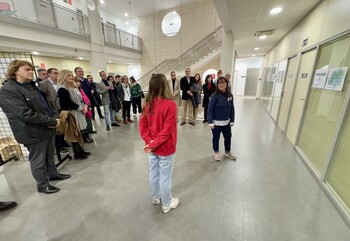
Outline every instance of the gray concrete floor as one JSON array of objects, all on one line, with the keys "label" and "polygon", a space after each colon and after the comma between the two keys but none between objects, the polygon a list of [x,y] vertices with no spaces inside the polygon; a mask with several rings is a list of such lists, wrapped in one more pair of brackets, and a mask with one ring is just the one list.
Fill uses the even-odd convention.
[{"label": "gray concrete floor", "polygon": [[256,100],[236,98],[236,124],[233,130],[233,151],[238,157],[236,162],[225,160],[216,163],[212,158],[211,131],[199,119],[195,128],[187,124],[178,128],[178,141],[173,180],[173,195],[180,198],[180,206],[167,214],[161,214],[160,207],[151,205],[147,155],[143,153],[143,144],[138,133],[137,123],[105,131],[103,122],[96,121],[98,134],[94,135],[95,143],[87,145],[86,149],[93,152],[92,158],[82,161],[69,160],[60,168],[60,172],[73,174],[71,179],[53,183],[62,190],[57,194],[47,195],[36,192],[35,185],[26,162],[13,162],[5,166],[0,173],[0,200],[14,200],[18,202],[18,207],[12,210],[0,213],[0,241],[71,241],[75,240],[90,241],[147,241],[187,240],[268,241],[350,241],[350,230],[296,154],[293,147]]}]

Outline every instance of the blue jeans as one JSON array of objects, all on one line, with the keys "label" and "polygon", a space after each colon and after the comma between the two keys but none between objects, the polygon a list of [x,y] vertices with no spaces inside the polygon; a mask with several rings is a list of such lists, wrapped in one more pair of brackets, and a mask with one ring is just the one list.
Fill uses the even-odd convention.
[{"label": "blue jeans", "polygon": [[171,196],[172,182],[171,178],[172,176],[173,168],[174,164],[175,154],[167,156],[159,156],[150,152],[149,157],[149,174],[150,182],[152,190],[152,196],[156,198],[161,198],[162,205],[169,206],[171,202],[172,194]]},{"label": "blue jeans", "polygon": [[104,111],[105,120],[106,126],[111,126],[109,125],[115,123],[115,119],[116,113],[112,108],[112,105],[110,104],[108,105],[103,105]]},{"label": "blue jeans", "polygon": [[231,149],[231,135],[232,137],[231,131],[231,127],[229,123],[228,125],[224,126],[215,126],[212,130],[213,137],[212,141],[214,153],[219,151],[219,141],[221,132],[222,132],[224,137],[224,141],[225,151],[230,151]]}]

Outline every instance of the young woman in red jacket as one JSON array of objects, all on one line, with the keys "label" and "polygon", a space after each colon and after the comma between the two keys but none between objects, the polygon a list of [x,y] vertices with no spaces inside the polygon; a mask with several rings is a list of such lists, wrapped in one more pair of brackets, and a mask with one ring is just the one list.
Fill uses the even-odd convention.
[{"label": "young woman in red jacket", "polygon": [[172,182],[171,178],[173,170],[175,156],[177,137],[177,126],[176,122],[177,118],[177,107],[170,90],[166,77],[162,74],[154,74],[149,83],[149,89],[145,101],[140,119],[139,126],[140,134],[145,143],[144,151],[149,154],[149,175],[152,191],[153,198],[152,203],[155,205],[162,203],[162,212],[166,213],[177,207],[180,199],[172,197],[171,192],[172,186]]}]

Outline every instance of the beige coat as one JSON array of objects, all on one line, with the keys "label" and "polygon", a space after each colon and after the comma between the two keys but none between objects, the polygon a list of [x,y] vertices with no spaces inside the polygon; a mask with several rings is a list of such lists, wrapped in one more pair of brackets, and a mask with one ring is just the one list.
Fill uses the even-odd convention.
[{"label": "beige coat", "polygon": [[180,90],[181,92],[180,85],[180,80],[176,78],[175,83],[174,90],[173,88],[172,79],[168,80],[168,82],[171,92],[174,97],[174,101],[175,101],[178,107],[181,106],[181,99]]}]

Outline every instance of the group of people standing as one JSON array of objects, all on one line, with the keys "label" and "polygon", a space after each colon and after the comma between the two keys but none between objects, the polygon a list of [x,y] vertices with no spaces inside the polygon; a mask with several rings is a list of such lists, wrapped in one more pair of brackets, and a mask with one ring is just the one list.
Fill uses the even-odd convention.
[{"label": "group of people standing", "polygon": [[[214,159],[219,161],[219,135],[223,133],[225,141],[225,155],[233,160],[237,159],[231,153],[231,127],[234,123],[234,112],[233,97],[229,89],[229,81],[224,77],[218,77],[216,86],[211,76],[206,76],[203,87],[200,75],[190,76],[191,71],[188,67],[185,72],[185,76],[178,82],[175,72],[171,71],[171,77],[169,82],[163,74],[154,74],[150,80],[148,93],[142,109],[140,100],[144,97],[141,87],[134,78],[130,76],[130,84],[127,76],[108,76],[103,70],[99,73],[102,80],[98,83],[94,82],[92,76],[84,77],[84,70],[80,67],[75,68],[75,77],[70,70],[58,71],[55,67],[48,70],[48,79],[40,81],[38,88],[33,82],[34,66],[28,61],[14,60],[8,67],[6,84],[0,89],[0,106],[9,119],[10,126],[17,141],[26,146],[29,151],[29,160],[32,173],[37,183],[37,191],[48,194],[58,192],[59,188],[50,185],[49,181],[69,179],[71,175],[58,173],[54,160],[54,143],[58,141],[63,145],[67,139],[72,145],[75,159],[86,159],[91,153],[84,150],[84,142],[94,141],[88,135],[95,132],[92,128],[92,121],[96,117],[93,110],[96,106],[100,118],[105,118],[106,129],[110,130],[110,126],[119,126],[116,119],[121,108],[124,124],[132,123],[130,116],[130,108],[132,102],[134,114],[140,113],[139,129],[141,137],[145,142],[144,151],[149,154],[149,174],[152,190],[152,201],[154,205],[162,204],[161,209],[165,214],[179,205],[179,198],[173,197],[171,192],[172,186],[171,176],[173,171],[177,138],[177,112],[181,101],[183,111],[181,126],[185,124],[187,108],[189,110],[190,124],[195,125],[198,107],[201,102],[201,91],[204,93],[203,105],[205,112],[205,119],[212,130],[213,136]],[[65,135],[55,132],[63,127]],[[14,203],[0,203],[8,207]],[[100,109],[101,105],[104,109],[104,117]],[[72,133],[68,139],[67,132]],[[180,89],[183,93],[180,100]]]}]

